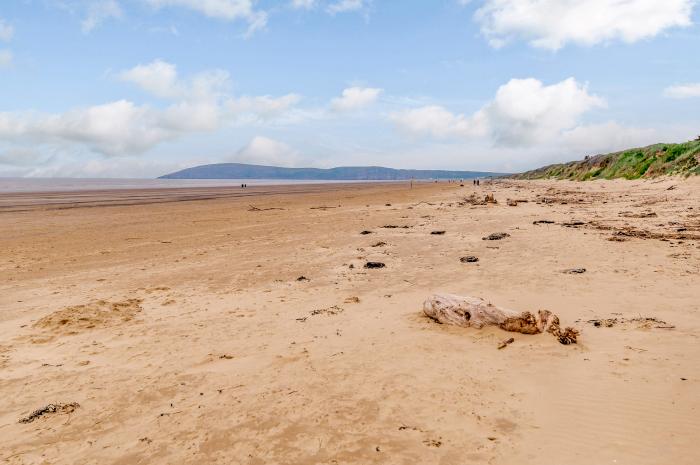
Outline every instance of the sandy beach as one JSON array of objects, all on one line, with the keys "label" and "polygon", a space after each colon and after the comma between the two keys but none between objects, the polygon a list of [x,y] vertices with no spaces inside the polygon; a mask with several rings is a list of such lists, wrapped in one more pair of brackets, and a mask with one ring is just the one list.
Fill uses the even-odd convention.
[{"label": "sandy beach", "polygon": [[[650,181],[500,181],[475,187],[472,183],[366,184],[236,188],[230,187],[8,194],[0,198],[0,462],[11,464],[377,464],[696,465],[700,457],[700,179],[664,178]],[[437,324],[422,313],[422,302],[435,292],[474,296],[517,310],[548,309],[580,331],[577,344],[563,345],[547,334],[527,335]],[[502,240],[484,240],[490,233],[508,233]],[[385,263],[382,269],[365,269],[368,261]],[[509,336],[515,341],[500,351],[496,346]],[[492,192],[498,204],[479,204]]]}]

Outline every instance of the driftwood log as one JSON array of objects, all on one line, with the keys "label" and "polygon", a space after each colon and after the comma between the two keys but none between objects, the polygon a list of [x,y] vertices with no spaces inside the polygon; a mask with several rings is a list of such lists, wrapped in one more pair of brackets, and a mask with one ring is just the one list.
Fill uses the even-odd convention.
[{"label": "driftwood log", "polygon": [[435,294],[424,302],[423,309],[425,315],[440,323],[466,327],[481,328],[485,326],[497,326],[504,330],[526,334],[536,334],[547,332],[555,336],[563,344],[569,344],[576,343],[579,331],[570,327],[561,330],[559,319],[556,315],[547,310],[540,310],[534,314],[528,311],[520,312],[496,306],[478,297],[462,296],[447,294]]}]

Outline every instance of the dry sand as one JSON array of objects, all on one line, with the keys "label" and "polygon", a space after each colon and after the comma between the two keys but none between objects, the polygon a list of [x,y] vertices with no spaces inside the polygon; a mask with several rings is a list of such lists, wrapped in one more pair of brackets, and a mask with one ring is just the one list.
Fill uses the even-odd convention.
[{"label": "dry sand", "polygon": [[[11,464],[568,464],[698,464],[700,454],[700,179],[659,181],[505,182],[476,188],[470,184],[370,185],[188,190],[5,195],[0,201],[0,462]],[[471,295],[517,310],[549,309],[582,332],[577,345],[564,346],[548,335],[521,335],[490,328],[480,330],[439,325],[421,315],[422,301],[435,291]],[[462,200],[472,194],[494,193],[498,205],[473,205]],[[511,236],[490,242],[481,238],[499,231]],[[364,269],[366,260],[386,263],[383,269]],[[515,341],[500,351],[497,345],[513,335]],[[586,268],[585,274],[563,273],[569,268]],[[459,261],[467,255],[479,257],[475,264]],[[587,320],[618,318],[595,326]],[[506,198],[529,201],[508,207]],[[51,403],[58,404],[26,417]]]}]

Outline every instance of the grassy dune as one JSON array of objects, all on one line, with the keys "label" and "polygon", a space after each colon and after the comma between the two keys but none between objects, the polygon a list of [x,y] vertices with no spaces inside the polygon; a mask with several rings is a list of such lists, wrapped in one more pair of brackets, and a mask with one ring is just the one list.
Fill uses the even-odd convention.
[{"label": "grassy dune", "polygon": [[657,144],[642,148],[637,148],[624,151],[587,157],[583,160],[551,165],[513,176],[520,179],[545,179],[549,178],[558,179],[583,180],[623,178],[630,179],[647,178],[665,175],[674,175],[687,176],[700,174],[700,139],[678,144]]}]

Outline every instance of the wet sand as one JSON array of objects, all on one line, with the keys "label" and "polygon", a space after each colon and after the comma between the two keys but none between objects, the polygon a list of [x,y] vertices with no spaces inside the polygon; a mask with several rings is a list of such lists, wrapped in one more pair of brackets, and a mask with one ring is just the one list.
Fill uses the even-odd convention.
[{"label": "wet sand", "polygon": [[[0,374],[0,461],[11,464],[169,464],[173,463],[270,464],[416,464],[697,464],[700,457],[700,180],[667,179],[658,181],[600,181],[585,183],[505,181],[489,185],[407,184],[259,187],[246,189],[216,188],[3,195],[0,201]],[[491,328],[478,330],[436,324],[421,313],[422,301],[436,291],[477,296],[516,310],[548,309],[582,332],[576,345],[563,346],[548,334],[522,335]],[[493,193],[499,204],[477,205],[487,193]],[[510,234],[501,240],[481,239],[498,231]],[[384,262],[385,268],[364,269],[366,261]],[[511,336],[516,340],[500,351],[498,344]],[[32,415],[33,411],[53,403],[62,405]],[[467,255],[478,256],[478,263],[460,262]],[[563,273],[570,268],[585,268],[583,273]],[[524,201],[508,207],[507,198]]]}]

